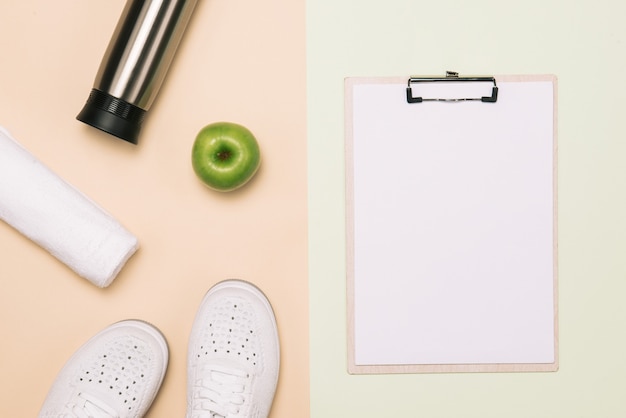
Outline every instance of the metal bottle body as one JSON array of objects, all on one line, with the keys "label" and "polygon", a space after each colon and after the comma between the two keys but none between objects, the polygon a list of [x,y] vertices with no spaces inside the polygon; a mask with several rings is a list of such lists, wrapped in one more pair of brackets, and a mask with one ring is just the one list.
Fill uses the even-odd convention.
[{"label": "metal bottle body", "polygon": [[77,117],[81,121],[132,143],[137,143],[137,138],[146,113],[153,103],[162,84],[198,0],[127,0],[112,37],[103,57],[87,102]]},{"label": "metal bottle body", "polygon": [[105,54],[94,82],[94,88],[107,93],[145,110],[150,108],[164,79],[194,8],[198,0],[128,0]]}]

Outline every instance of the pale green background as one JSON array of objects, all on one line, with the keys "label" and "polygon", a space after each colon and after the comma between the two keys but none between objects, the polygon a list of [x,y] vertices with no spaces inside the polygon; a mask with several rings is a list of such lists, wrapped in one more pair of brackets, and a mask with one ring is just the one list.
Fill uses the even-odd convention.
[{"label": "pale green background", "polygon": [[[412,0],[308,0],[307,5],[308,110],[311,327],[311,409],[313,418],[352,417],[366,418],[391,417],[524,417],[626,417],[626,124],[626,3],[621,0],[532,0],[515,3],[501,0],[452,0],[432,2]],[[466,74],[554,74],[558,76],[559,180],[559,237],[560,369],[557,373],[503,374],[440,374],[352,376],[346,372],[346,305],[344,213],[344,147],[343,78],[350,76],[406,76],[414,74],[443,74],[447,69]]]}]

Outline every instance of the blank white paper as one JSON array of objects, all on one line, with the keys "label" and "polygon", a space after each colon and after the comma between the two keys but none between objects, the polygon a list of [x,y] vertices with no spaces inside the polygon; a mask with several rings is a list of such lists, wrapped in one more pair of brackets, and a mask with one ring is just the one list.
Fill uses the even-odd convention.
[{"label": "blank white paper", "polygon": [[555,238],[554,145],[554,94],[552,81],[498,82],[499,92],[497,103],[467,102],[435,102],[408,104],[405,99],[406,83],[358,84],[353,85],[352,107],[354,268],[354,360],[357,365],[535,363],[553,363],[555,358],[554,289]]}]

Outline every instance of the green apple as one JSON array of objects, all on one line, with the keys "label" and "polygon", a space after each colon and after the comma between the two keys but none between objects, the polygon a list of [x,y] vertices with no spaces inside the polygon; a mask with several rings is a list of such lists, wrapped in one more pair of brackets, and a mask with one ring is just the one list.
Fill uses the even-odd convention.
[{"label": "green apple", "polygon": [[257,171],[260,165],[260,151],[258,143],[253,134],[244,126],[229,122],[216,122],[206,126],[198,133],[192,148],[192,165],[196,174],[204,184],[215,190],[222,191],[230,191],[241,187],[251,179]]}]

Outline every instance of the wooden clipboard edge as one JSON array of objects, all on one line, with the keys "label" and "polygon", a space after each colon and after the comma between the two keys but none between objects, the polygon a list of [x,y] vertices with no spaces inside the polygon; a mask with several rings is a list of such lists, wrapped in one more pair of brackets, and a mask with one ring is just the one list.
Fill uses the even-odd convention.
[{"label": "wooden clipboard edge", "polygon": [[367,374],[429,374],[452,373],[529,373],[552,372],[558,371],[558,364],[554,363],[548,363],[500,364],[491,363],[487,364],[433,364],[389,365],[360,365],[350,364],[348,371],[352,375]]},{"label": "wooden clipboard edge", "polygon": [[508,372],[555,372],[559,370],[558,268],[558,77],[552,74],[541,74],[537,75],[503,75],[495,76],[497,82],[517,82],[550,81],[553,86],[553,261],[554,352],[554,363],[475,364],[429,364],[393,365],[357,365],[355,361],[355,324],[354,309],[355,305],[354,288],[354,222],[353,218],[354,202],[354,180],[352,175],[354,167],[353,154],[353,122],[352,115],[354,86],[360,84],[395,84],[407,82],[408,77],[346,77],[344,81],[345,159],[346,211],[345,215],[346,235],[346,271],[348,364],[347,369],[349,374],[390,374],[423,373],[485,373]]},{"label": "wooden clipboard edge", "polygon": [[344,128],[345,182],[345,230],[346,238],[346,281],[347,325],[347,345],[348,369],[349,373],[353,373],[353,368],[355,365],[355,344],[354,331],[355,327],[354,308],[355,299],[354,294],[354,220],[352,215],[354,210],[354,179],[352,173],[354,172],[353,149],[353,128],[352,124],[353,120],[352,116],[353,96],[352,91],[356,78],[346,78],[344,81]]}]

